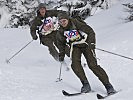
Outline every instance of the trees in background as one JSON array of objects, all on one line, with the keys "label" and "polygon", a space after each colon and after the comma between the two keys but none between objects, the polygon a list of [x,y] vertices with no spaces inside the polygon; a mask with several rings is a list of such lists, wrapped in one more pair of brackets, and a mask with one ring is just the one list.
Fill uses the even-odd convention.
[{"label": "trees in background", "polygon": [[102,7],[102,4],[106,2],[103,2],[106,0],[60,0],[59,2],[58,0],[58,5],[55,7],[58,9],[65,9],[63,10],[69,11],[69,15],[73,16],[71,17],[79,16],[83,19],[87,18],[89,16],[93,15],[97,9],[98,8]]},{"label": "trees in background", "polygon": [[9,20],[10,20],[9,23],[10,24],[4,27],[16,27],[16,28],[20,26],[29,25],[30,20],[32,20],[32,18],[36,15],[35,11],[36,13],[36,9],[38,5],[39,1],[35,0],[4,0],[0,1],[1,2],[0,5],[2,7],[4,6],[8,8],[8,12],[10,15],[11,16]]},{"label": "trees in background", "polygon": [[128,21],[126,22],[133,21],[133,3],[129,3],[127,4],[123,4],[126,8],[125,7],[125,11],[129,13],[128,17],[124,20]]},{"label": "trees in background", "polygon": [[[48,9],[59,9],[64,10],[69,12],[70,16],[74,17],[79,16],[83,19],[85,19],[89,16],[93,16],[94,14],[102,9],[108,9],[110,5],[111,0],[1,0],[0,3],[0,7],[4,6],[5,8],[6,6],[10,15],[9,24],[5,26],[8,27],[16,27],[22,26],[29,25],[29,23],[36,15],[36,8],[37,8],[39,3],[41,2],[45,3]],[[3,15],[0,15],[0,19],[1,17]]]}]

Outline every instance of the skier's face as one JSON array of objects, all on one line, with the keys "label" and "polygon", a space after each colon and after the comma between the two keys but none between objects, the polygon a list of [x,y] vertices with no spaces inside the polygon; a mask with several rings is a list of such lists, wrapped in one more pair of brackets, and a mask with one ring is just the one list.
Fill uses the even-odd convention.
[{"label": "skier's face", "polygon": [[43,16],[44,17],[46,12],[46,8],[40,8],[39,11],[42,17]]},{"label": "skier's face", "polygon": [[68,19],[60,19],[59,22],[60,25],[64,27],[67,27],[68,23]]}]

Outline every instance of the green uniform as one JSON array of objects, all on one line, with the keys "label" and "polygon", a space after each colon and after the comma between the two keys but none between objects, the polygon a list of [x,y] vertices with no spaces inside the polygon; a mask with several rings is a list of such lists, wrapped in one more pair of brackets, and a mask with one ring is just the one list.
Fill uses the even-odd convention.
[{"label": "green uniform", "polygon": [[[31,23],[30,31],[31,35],[33,38],[36,37],[37,37],[36,31],[37,29],[40,38],[40,42],[44,45],[48,47],[50,53],[57,61],[58,59],[58,54],[59,56],[57,49],[56,51],[56,47],[58,48],[57,42],[55,37],[56,37],[57,30],[54,30],[50,33],[46,35],[42,35],[41,33],[42,29],[39,30],[38,29],[40,28],[38,27],[40,27],[44,24],[44,20],[49,17],[57,17],[58,14],[64,11],[50,10],[46,10],[46,12],[45,17],[42,17],[39,12],[40,11],[37,11],[37,15],[33,20]],[[66,49],[67,53],[66,51],[67,56],[69,56],[69,49],[67,46]]]},{"label": "green uniform", "polygon": [[109,80],[107,75],[103,68],[99,67],[101,66],[97,64],[97,61],[95,56],[94,49],[92,50],[90,46],[92,42],[93,43],[95,44],[95,34],[92,28],[85,23],[81,22],[76,19],[69,19],[69,23],[68,24],[65,28],[61,26],[57,35],[57,42],[59,47],[60,55],[60,56],[64,56],[65,54],[65,49],[66,43],[70,45],[71,47],[71,55],[72,63],[71,65],[72,69],[74,72],[78,77],[81,81],[81,82],[87,80],[87,78],[81,64],[81,55],[83,54],[86,60],[89,67],[92,71],[99,79],[103,84],[105,84],[109,83]]}]

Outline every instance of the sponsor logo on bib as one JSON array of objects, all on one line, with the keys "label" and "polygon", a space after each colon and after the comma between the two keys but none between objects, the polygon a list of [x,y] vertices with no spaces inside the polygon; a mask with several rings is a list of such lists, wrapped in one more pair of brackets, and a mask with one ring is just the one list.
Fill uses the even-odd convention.
[{"label": "sponsor logo on bib", "polygon": [[81,37],[78,31],[76,30],[69,30],[71,31],[66,31],[64,32],[64,36],[66,36],[69,41],[73,42],[78,40],[82,38]]}]

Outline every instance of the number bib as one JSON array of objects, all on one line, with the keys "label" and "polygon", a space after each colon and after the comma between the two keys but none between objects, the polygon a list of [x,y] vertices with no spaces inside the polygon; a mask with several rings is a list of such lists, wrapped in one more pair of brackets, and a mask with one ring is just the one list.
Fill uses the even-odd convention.
[{"label": "number bib", "polygon": [[67,38],[67,41],[71,41],[72,42],[77,41],[81,39],[81,37],[78,31],[76,30],[72,30],[70,31],[66,31],[64,32],[64,36],[68,37]]},{"label": "number bib", "polygon": [[56,17],[48,17],[44,20],[41,21],[44,22],[40,27],[39,25],[39,30],[41,30],[41,32],[39,32],[43,35],[47,35],[51,33],[53,31],[57,30],[59,26],[58,21]]},{"label": "number bib", "polygon": [[[47,17],[49,18],[46,18],[44,24],[44,28],[43,26],[44,31],[48,31],[53,29],[54,29],[53,21],[51,17]],[[49,27],[49,29],[47,29],[49,30],[45,29],[45,27]]]}]

